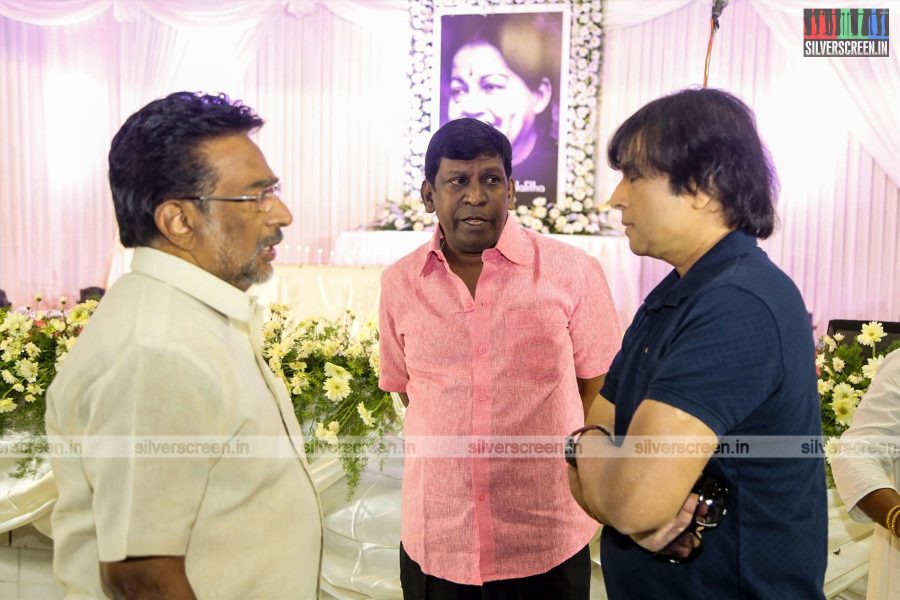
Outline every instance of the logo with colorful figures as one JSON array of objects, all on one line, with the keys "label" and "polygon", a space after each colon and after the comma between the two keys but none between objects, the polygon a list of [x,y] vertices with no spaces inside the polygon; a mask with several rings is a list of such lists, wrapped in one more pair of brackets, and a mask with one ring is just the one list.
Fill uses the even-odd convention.
[{"label": "logo with colorful figures", "polygon": [[803,9],[804,17],[804,57],[889,57],[889,8],[858,9],[834,8],[832,9]]}]

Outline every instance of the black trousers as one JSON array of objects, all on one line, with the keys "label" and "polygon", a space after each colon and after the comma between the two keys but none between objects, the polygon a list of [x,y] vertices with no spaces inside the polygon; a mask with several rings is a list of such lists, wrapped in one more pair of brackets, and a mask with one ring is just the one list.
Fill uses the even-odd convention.
[{"label": "black trousers", "polygon": [[401,543],[400,550],[400,576],[404,600],[589,600],[590,592],[591,566],[588,545],[561,564],[544,573],[527,577],[487,582],[481,586],[459,584],[423,573],[419,565],[408,556]]}]

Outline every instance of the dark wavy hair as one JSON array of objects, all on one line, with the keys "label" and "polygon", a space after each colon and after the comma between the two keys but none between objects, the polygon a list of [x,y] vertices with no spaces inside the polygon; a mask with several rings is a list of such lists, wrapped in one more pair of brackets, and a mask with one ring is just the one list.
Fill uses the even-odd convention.
[{"label": "dark wavy hair", "polygon": [[177,92],[148,104],[129,117],[112,140],[109,156],[109,178],[122,245],[129,247],[148,245],[159,235],[154,218],[156,207],[168,198],[210,193],[215,187],[217,177],[199,150],[202,142],[221,136],[250,132],[262,126],[264,121],[239,101],[231,101],[226,94],[213,95],[185,92]]},{"label": "dark wavy hair", "polygon": [[499,156],[508,179],[512,175],[512,154],[511,145],[506,136],[492,126],[476,119],[468,118],[461,118],[446,123],[433,135],[428,145],[425,156],[425,178],[433,186],[442,158],[457,160],[472,160],[482,156]]},{"label": "dark wavy hair", "polygon": [[708,89],[687,89],[652,101],[637,111],[618,128],[609,142],[607,156],[610,166],[628,177],[667,175],[673,194],[704,192],[722,203],[727,227],[741,230],[763,239],[772,234],[775,224],[775,200],[778,194],[778,181],[768,153],[758,134],[753,113],[740,99],[722,90]]}]

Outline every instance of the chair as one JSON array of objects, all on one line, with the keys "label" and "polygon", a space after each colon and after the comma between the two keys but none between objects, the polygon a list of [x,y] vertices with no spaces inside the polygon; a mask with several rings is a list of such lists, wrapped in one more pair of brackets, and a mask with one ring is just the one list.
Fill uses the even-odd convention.
[{"label": "chair", "polygon": [[88,300],[100,300],[105,293],[105,289],[100,287],[95,286],[91,286],[80,290],[79,304]]},{"label": "chair", "polygon": [[0,308],[5,308],[10,307],[12,306],[8,299],[4,290],[0,289]]}]

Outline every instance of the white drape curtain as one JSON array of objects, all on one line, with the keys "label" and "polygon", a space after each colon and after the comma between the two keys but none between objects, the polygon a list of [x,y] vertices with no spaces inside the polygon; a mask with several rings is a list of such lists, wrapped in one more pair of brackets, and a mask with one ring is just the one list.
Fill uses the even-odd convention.
[{"label": "white drape curtain", "polygon": [[[782,185],[778,208],[780,227],[763,245],[772,258],[797,282],[820,332],[831,318],[900,320],[900,199],[897,174],[900,169],[900,118],[898,58],[894,47],[889,58],[802,58],[803,0],[733,0],[722,14],[712,56],[709,85],[736,93],[756,112],[759,129],[772,155]],[[709,30],[710,2],[706,0],[649,0],[638,2],[608,0],[604,3],[606,30],[599,135],[601,149],[617,126],[647,101],[685,87],[701,85]],[[646,294],[671,268],[655,259],[643,259],[641,291]],[[598,200],[607,200],[620,178],[601,157],[598,161]],[[895,31],[900,1],[878,4],[891,7],[891,30]],[[840,5],[854,8],[875,6],[851,1]]]},{"label": "white drape curtain", "polygon": [[274,170],[283,178],[286,200],[294,215],[294,224],[286,230],[279,260],[289,262],[328,256],[333,236],[371,221],[378,203],[401,193],[408,113],[406,74],[409,34],[405,0],[227,0],[183,2],[176,0],[0,0],[0,285],[17,305],[28,302],[33,293],[74,296],[81,287],[104,284],[111,256],[117,246],[114,215],[106,177],[109,140],[127,116],[152,99],[180,90],[223,91],[252,105],[267,122],[256,137]]}]

